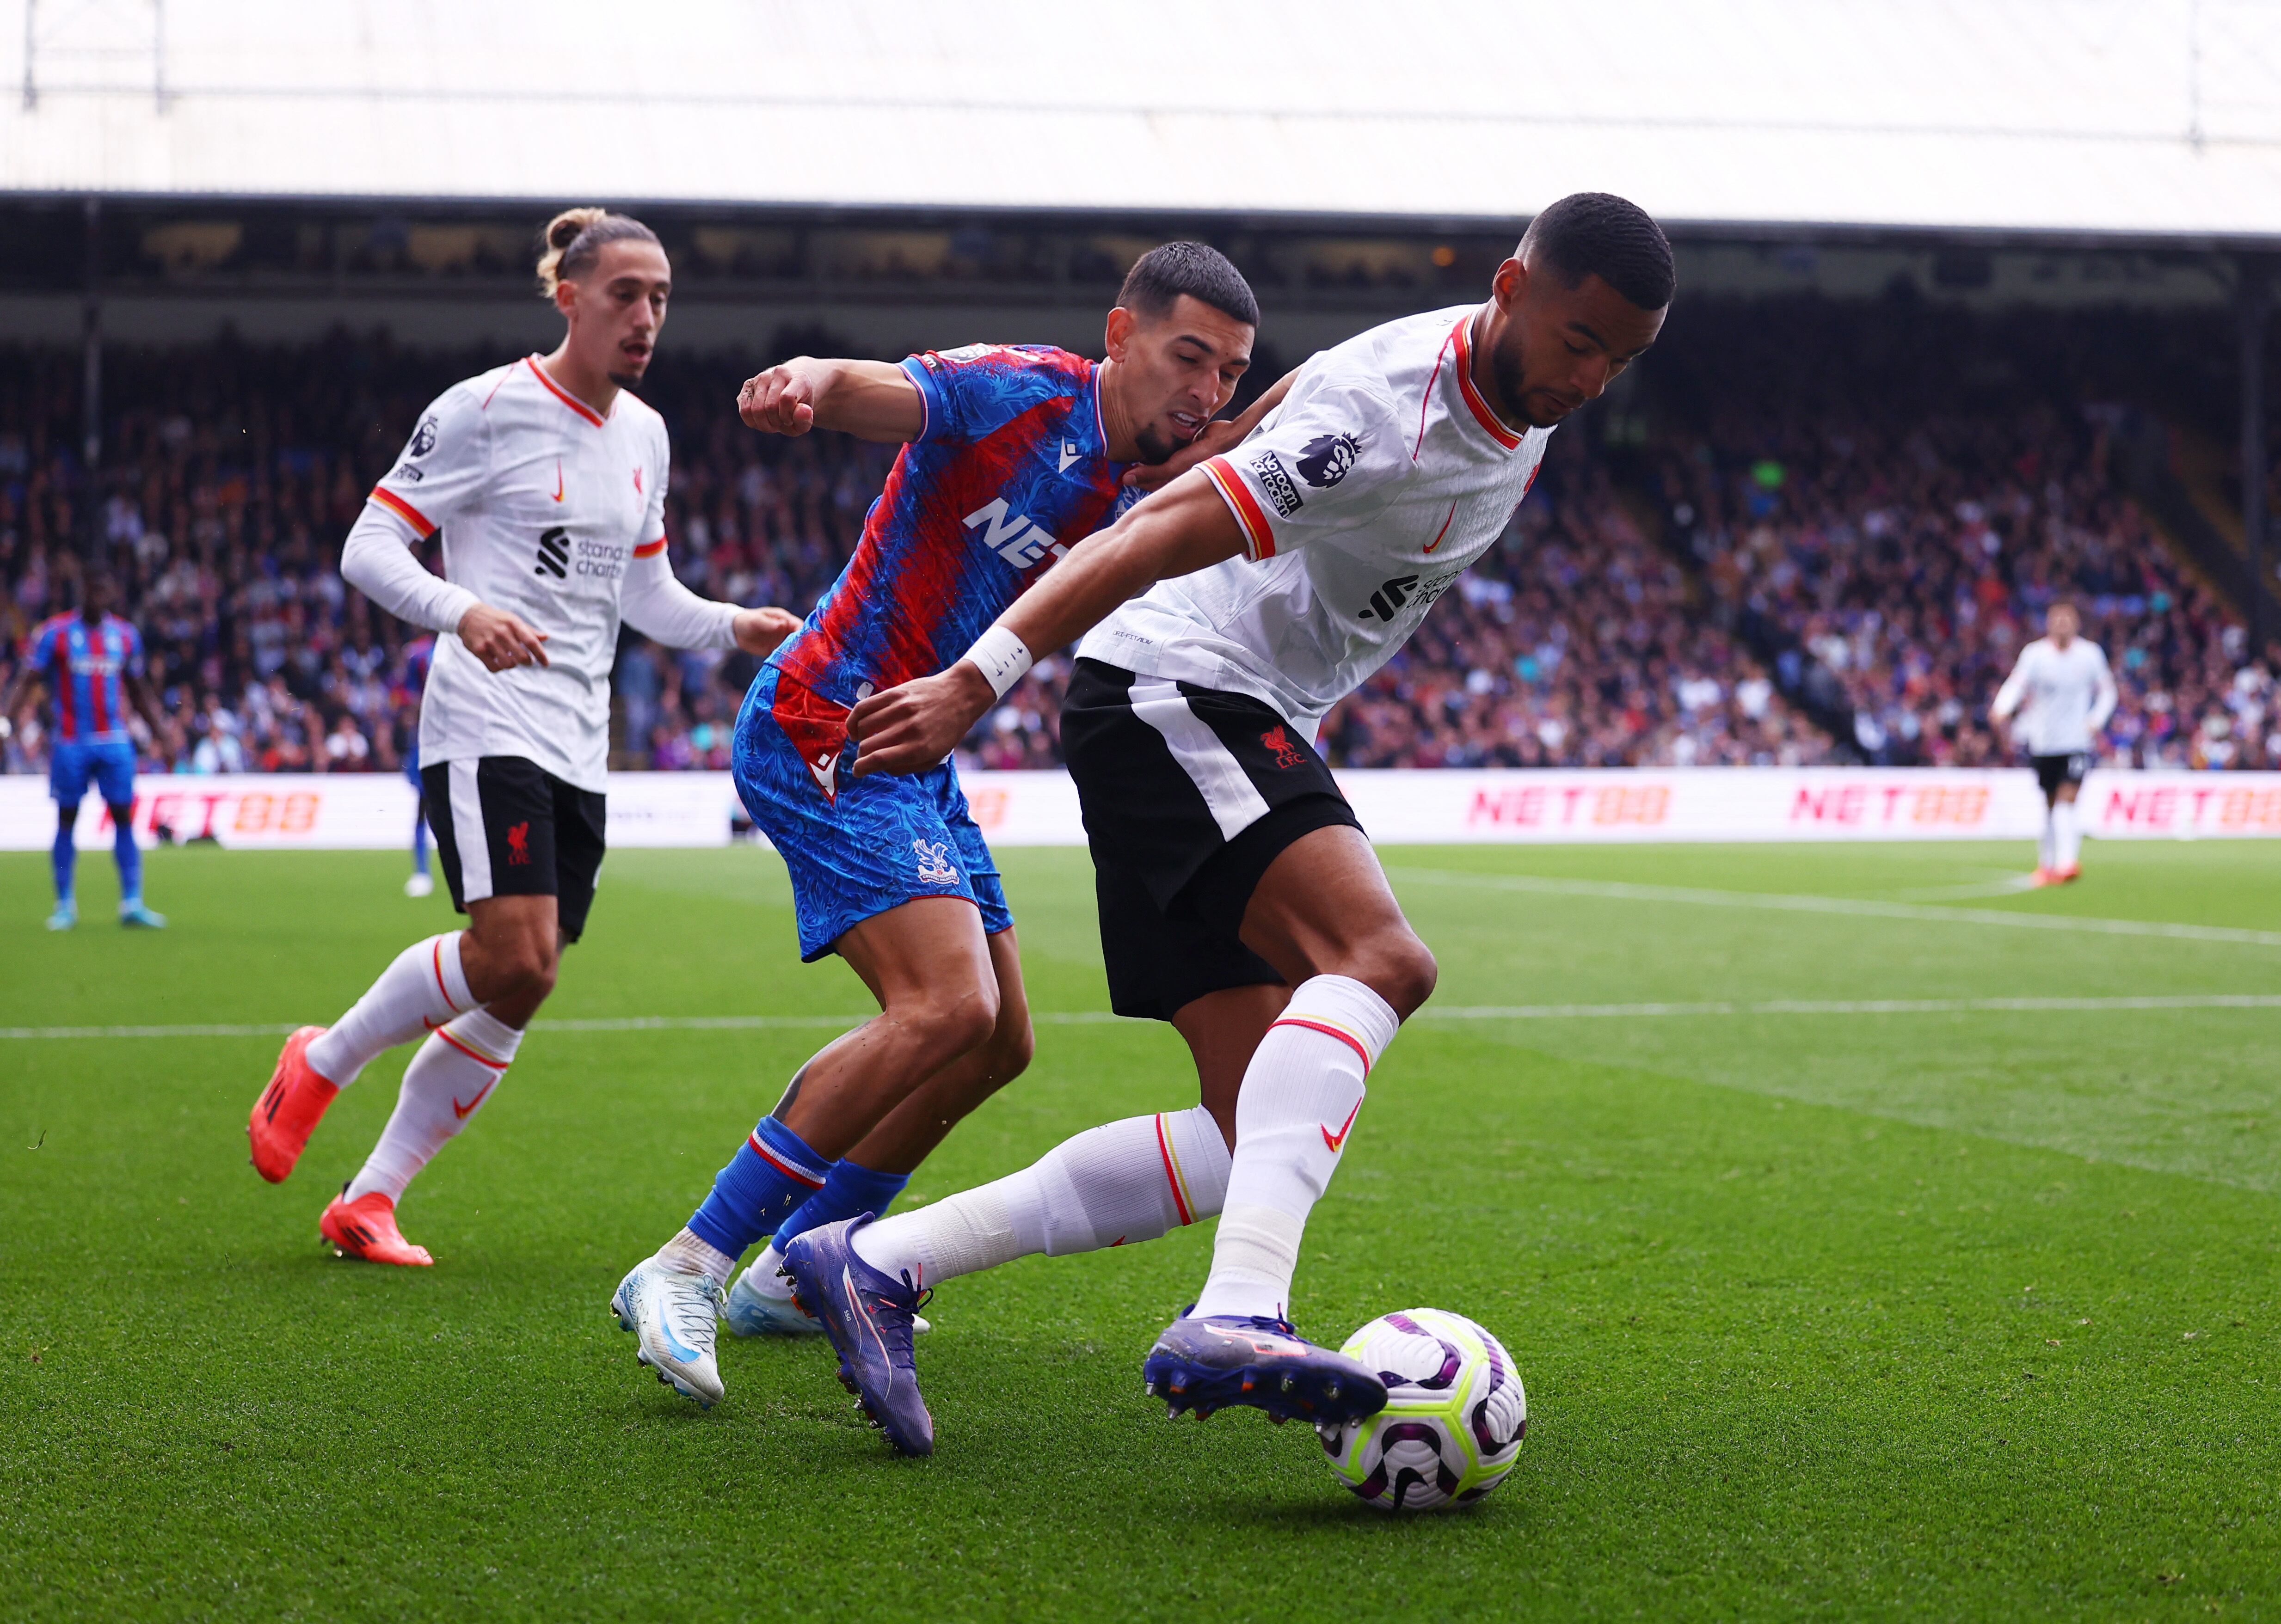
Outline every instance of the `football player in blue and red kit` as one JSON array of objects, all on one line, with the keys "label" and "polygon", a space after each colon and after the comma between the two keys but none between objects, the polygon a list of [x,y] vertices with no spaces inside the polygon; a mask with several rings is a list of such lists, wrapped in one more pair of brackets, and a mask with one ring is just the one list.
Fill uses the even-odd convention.
[{"label": "football player in blue and red kit", "polygon": [[50,762],[50,789],[58,808],[58,825],[51,854],[57,906],[46,923],[50,931],[68,930],[76,924],[74,827],[85,793],[92,782],[111,812],[120,885],[120,920],[128,927],[163,928],[166,920],[146,907],[142,895],[142,858],[133,833],[135,745],[128,730],[129,700],[159,739],[168,731],[164,712],[144,678],[143,642],[135,626],[113,613],[117,585],[108,572],[97,570],[85,577],[81,611],[51,617],[35,629],[13,680],[0,700],[0,727],[13,715],[29,683],[44,679],[56,718]]},{"label": "football player in blue and red kit", "polygon": [[[424,801],[424,786],[421,775],[416,721],[404,757],[403,769],[415,796],[411,850],[414,869],[403,885],[406,896],[418,900],[431,895],[435,885],[430,870],[429,833]],[[422,698],[434,656],[436,638],[431,634],[411,640],[404,647],[397,697],[416,703]]]},{"label": "football player in blue and red kit", "polygon": [[[1184,462],[1245,433],[1267,401],[1234,423],[1213,423],[1249,362],[1258,307],[1241,273],[1214,249],[1182,242],[1155,249],[1135,266],[1108,318],[1103,363],[1048,346],[978,344],[892,363],[796,359],[751,379],[738,398],[743,421],[760,430],[798,436],[819,426],[903,446],[845,572],[754,679],[737,723],[732,765],[742,801],[787,863],[805,961],[839,953],[867,984],[882,1012],[808,1060],[677,1235],[628,1274],[612,1302],[622,1325],[640,1335],[640,1358],[684,1394],[709,1405],[722,1392],[714,1354],[714,1308],[742,1252],[768,1235],[777,1237],[725,1303],[733,1329],[813,1328],[775,1278],[781,1248],[799,1229],[885,1208],[951,1125],[1026,1065],[1032,1042],[1011,917],[993,861],[947,759],[911,776],[854,777],[848,712],[868,695],[941,670],[1073,544],[1112,522],[1140,494],[1126,476],[1138,466]],[[924,1410],[874,1416],[905,1453],[929,1451],[932,1427]],[[911,1315],[895,1317],[907,1363]]]}]

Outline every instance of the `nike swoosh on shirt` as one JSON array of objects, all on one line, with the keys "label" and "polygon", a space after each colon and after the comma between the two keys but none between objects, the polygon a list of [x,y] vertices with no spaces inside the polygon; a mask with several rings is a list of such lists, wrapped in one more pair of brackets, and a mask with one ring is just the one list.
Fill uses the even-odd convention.
[{"label": "nike swoosh on shirt", "polygon": [[558,457],[558,486],[553,499],[557,504],[564,500],[564,483],[562,466]]},{"label": "nike swoosh on shirt", "polygon": [[454,1094],[452,1107],[457,1118],[463,1120],[481,1104],[496,1086],[497,1079],[493,1079],[478,1094],[474,1100],[464,1104],[460,1103]]},{"label": "nike swoosh on shirt", "polygon": [[1339,1152],[1349,1133],[1359,1110],[1362,1102],[1358,1099],[1345,1123],[1334,1136],[1326,1125],[1318,1125],[1326,1143],[1329,1149],[1334,1153]]}]

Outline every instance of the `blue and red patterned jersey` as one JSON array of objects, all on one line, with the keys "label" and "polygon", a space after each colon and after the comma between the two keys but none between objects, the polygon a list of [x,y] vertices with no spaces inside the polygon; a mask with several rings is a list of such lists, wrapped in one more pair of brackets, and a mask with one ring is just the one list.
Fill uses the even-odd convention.
[{"label": "blue and red patterned jersey", "polygon": [[408,641],[403,647],[398,693],[406,700],[417,700],[421,697],[432,667],[436,644],[435,636],[428,635]]},{"label": "blue and red patterned jersey", "polygon": [[142,674],[143,653],[138,631],[127,621],[107,614],[93,627],[78,612],[50,617],[35,630],[26,653],[28,664],[44,676],[54,704],[58,741],[66,744],[105,744],[128,741],[124,676]]},{"label": "blue and red patterned jersey", "polygon": [[976,345],[911,357],[901,364],[924,400],[925,427],[899,454],[849,563],[796,634],[772,653],[769,664],[834,706],[849,707],[869,693],[942,671],[958,659],[1012,601],[1077,542],[1110,522],[1140,494],[1120,483],[1128,464],[1110,460],[1101,418],[1098,365],[1051,346]]}]

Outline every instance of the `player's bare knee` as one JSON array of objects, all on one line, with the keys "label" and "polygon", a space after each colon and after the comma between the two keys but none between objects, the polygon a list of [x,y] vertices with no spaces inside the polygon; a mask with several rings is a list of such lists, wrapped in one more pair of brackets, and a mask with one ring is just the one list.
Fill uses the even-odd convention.
[{"label": "player's bare knee", "polygon": [[498,977],[506,984],[502,995],[535,1007],[553,991],[559,970],[559,956],[552,941],[533,932],[513,940],[498,961]]},{"label": "player's bare knee", "polygon": [[928,1049],[942,1062],[970,1053],[992,1040],[998,1021],[998,997],[994,987],[970,986],[955,989],[928,989],[897,1011],[903,1022],[921,1036]]},{"label": "player's bare knee", "polygon": [[1388,1003],[1400,1018],[1406,1019],[1431,997],[1438,980],[1438,964],[1430,949],[1413,933],[1404,930],[1371,942],[1355,974]]}]

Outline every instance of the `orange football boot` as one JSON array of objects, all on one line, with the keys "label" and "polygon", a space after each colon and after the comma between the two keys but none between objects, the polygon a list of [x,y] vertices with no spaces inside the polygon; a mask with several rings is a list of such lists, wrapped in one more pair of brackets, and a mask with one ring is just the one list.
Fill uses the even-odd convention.
[{"label": "orange football boot", "polygon": [[335,1245],[341,1256],[375,1263],[409,1266],[429,1266],[434,1259],[425,1248],[406,1241],[398,1230],[392,1202],[383,1192],[375,1190],[352,1203],[345,1200],[345,1186],[342,1195],[335,1197],[320,1218],[321,1234]]},{"label": "orange football boot", "polygon": [[2061,884],[2062,878],[2060,872],[2053,869],[2039,866],[2034,871],[2030,883],[2031,888],[2043,888]]},{"label": "orange football boot", "polygon": [[2080,878],[2080,865],[2070,865],[2054,871],[2054,882],[2061,884],[2071,883]]},{"label": "orange football boot", "polygon": [[294,1032],[285,1041],[271,1080],[251,1110],[248,1127],[252,1164],[262,1178],[274,1184],[290,1176],[313,1131],[340,1089],[311,1068],[304,1056],[310,1042],[327,1029],[306,1025]]}]

